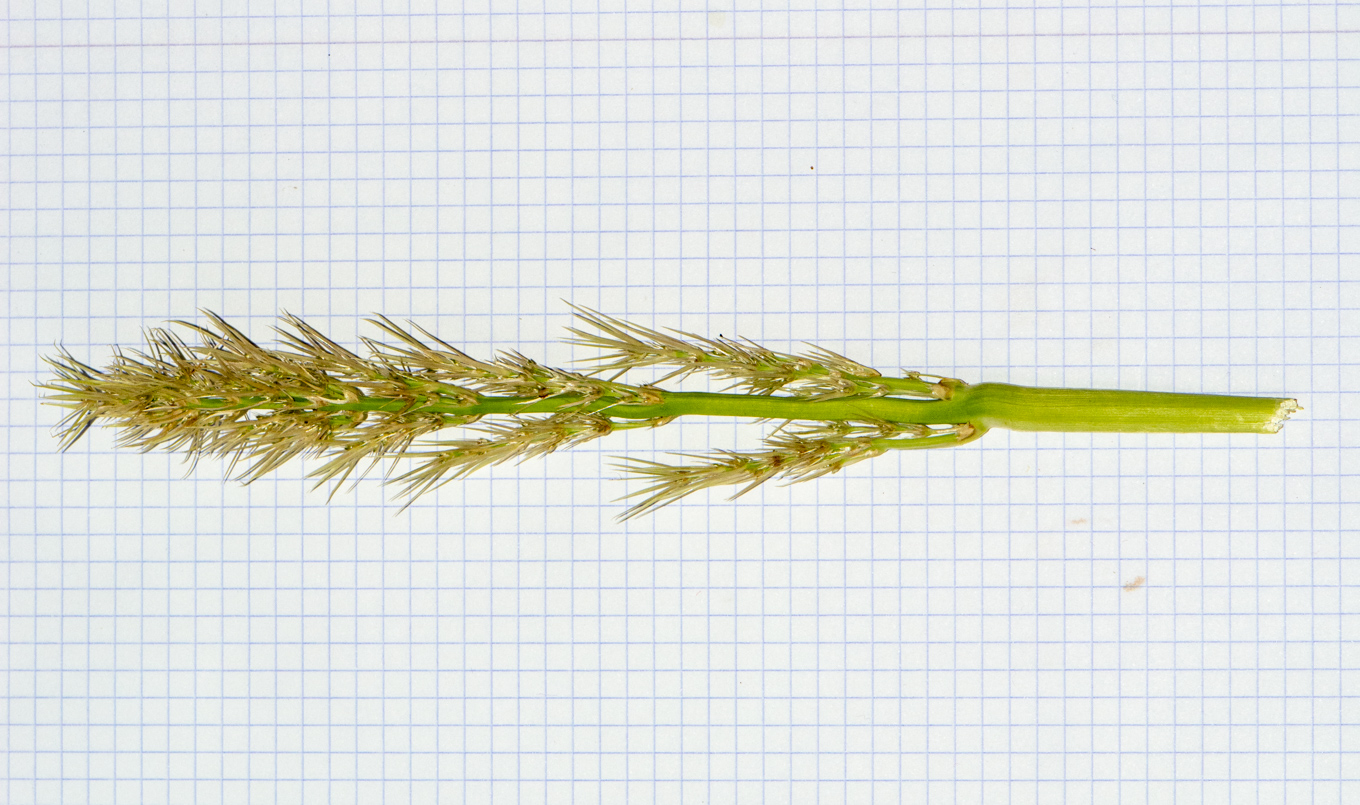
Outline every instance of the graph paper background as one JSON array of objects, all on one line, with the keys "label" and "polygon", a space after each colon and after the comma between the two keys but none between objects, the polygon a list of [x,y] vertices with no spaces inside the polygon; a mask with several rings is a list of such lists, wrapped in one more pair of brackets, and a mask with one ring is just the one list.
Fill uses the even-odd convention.
[{"label": "graph paper background", "polygon": [[[518,4],[350,3],[15,3],[4,25],[4,480],[3,790],[5,803],[810,802],[1353,802],[1360,798],[1360,434],[1354,414],[1360,390],[1360,6],[1329,4],[830,6]],[[297,462],[249,488],[222,482],[222,464],[115,450],[113,433],[98,430],[62,456],[34,386],[56,341],[97,366],[165,320],[214,309],[264,341],[282,309],[353,345],[372,312],[416,321],[477,355],[512,348],[554,364],[585,355],[558,342],[571,320],[564,299],[652,325],[748,337],[781,349],[812,341],[874,365],[1017,383],[1298,396],[1306,410],[1277,437],[1004,434],[958,450],[884,457],[811,484],[761,489],[735,502],[708,493],[622,526],[612,455],[752,444],[760,427],[698,420],[479,475],[399,512],[376,480],[326,502]]]}]

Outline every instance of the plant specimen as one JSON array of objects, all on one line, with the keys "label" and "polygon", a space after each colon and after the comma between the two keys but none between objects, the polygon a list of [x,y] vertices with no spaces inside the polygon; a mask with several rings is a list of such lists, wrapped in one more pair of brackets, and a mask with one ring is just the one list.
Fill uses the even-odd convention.
[{"label": "plant specimen", "polygon": [[[412,469],[387,475],[410,501],[448,481],[510,459],[526,459],[627,429],[661,426],[682,415],[780,420],[759,451],[722,450],[679,467],[643,459],[624,459],[621,468],[648,481],[623,518],[648,512],[703,488],[736,484],[738,496],[771,479],[809,480],[886,452],[963,445],[996,428],[1034,431],[1275,433],[1299,405],[1292,399],[1111,390],[1038,388],[999,383],[968,384],[956,379],[914,372],[892,378],[839,354],[815,346],[801,355],[778,352],[744,340],[654,330],[575,306],[584,329],[572,328],[569,343],[605,350],[585,373],[546,366],[513,351],[485,361],[470,356],[418,327],[405,328],[382,316],[371,320],[390,340],[363,339],[370,353],[363,357],[330,339],[297,317],[284,314],[280,349],[264,348],[214,313],[205,312],[209,325],[175,322],[202,343],[191,345],[170,329],[150,329],[145,351],[116,352],[111,366],[96,370],[64,350],[48,360],[57,377],[41,385],[50,403],[71,409],[59,427],[64,450],[99,420],[121,429],[122,446],[183,451],[192,462],[205,455],[230,458],[230,473],[249,483],[301,454],[326,459],[309,474],[321,483],[361,477],[384,459],[414,459]],[[722,393],[667,390],[661,384],[704,373],[732,384]],[[619,380],[630,371],[650,367],[671,370],[657,381],[631,384]],[[454,440],[425,438],[456,425],[471,431]]]}]

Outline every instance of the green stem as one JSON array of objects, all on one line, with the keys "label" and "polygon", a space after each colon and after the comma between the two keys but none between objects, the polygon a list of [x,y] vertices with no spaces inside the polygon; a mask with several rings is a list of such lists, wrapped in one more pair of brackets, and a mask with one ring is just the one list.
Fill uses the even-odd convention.
[{"label": "green stem", "polygon": [[[640,420],[684,416],[728,416],[813,421],[849,421],[882,420],[901,424],[950,425],[969,423],[981,430],[995,428],[1029,431],[1124,432],[1221,432],[1274,433],[1298,404],[1290,399],[1132,391],[1043,388],[996,383],[953,387],[950,400],[928,400],[887,397],[849,397],[822,401],[783,396],[649,390],[662,401],[655,404],[637,404],[609,396],[589,401],[576,394],[544,398],[483,396],[475,405],[445,397],[412,407],[408,400],[373,397],[322,406],[320,411],[440,414],[452,417],[477,415],[551,413],[569,409],[604,414],[612,418]],[[205,408],[282,407],[267,400],[203,398],[197,404]]]},{"label": "green stem", "polygon": [[1293,399],[1115,390],[1089,390],[1028,387],[996,383],[984,383],[955,390],[955,400],[971,412],[970,420],[985,428],[998,427],[1019,431],[1221,433],[1273,433],[1279,430],[1285,418],[1299,407]]}]

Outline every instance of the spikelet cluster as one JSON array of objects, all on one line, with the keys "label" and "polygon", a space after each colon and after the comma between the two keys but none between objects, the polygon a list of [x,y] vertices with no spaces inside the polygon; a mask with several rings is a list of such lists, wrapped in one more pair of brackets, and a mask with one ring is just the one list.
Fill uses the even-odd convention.
[{"label": "spikelet cluster", "polygon": [[[367,356],[341,346],[295,316],[282,316],[279,348],[265,348],[215,314],[205,311],[208,325],[173,322],[200,342],[191,346],[173,329],[149,329],[144,351],[116,351],[112,364],[100,370],[81,362],[64,349],[48,360],[57,377],[42,385],[49,402],[71,409],[59,427],[63,450],[99,421],[121,428],[121,446],[184,452],[192,464],[203,455],[230,459],[229,474],[249,483],[297,456],[320,456],[325,460],[310,474],[320,484],[362,477],[385,459],[414,459],[411,470],[386,475],[411,500],[455,478],[513,459],[523,460],[598,438],[620,429],[656,426],[670,419],[611,419],[610,405],[660,405],[666,394],[653,383],[631,385],[618,380],[627,371],[657,366],[673,369],[662,380],[709,373],[752,395],[786,394],[812,400],[891,394],[929,396],[938,388],[917,374],[891,379],[842,355],[816,347],[801,356],[777,352],[746,341],[656,331],[577,307],[576,316],[595,332],[572,328],[573,343],[605,349],[592,372],[577,372],[546,366],[513,351],[488,360],[476,359],[417,326],[405,329],[384,316],[370,320],[388,339],[363,338]],[[750,453],[722,451],[688,467],[634,459],[623,468],[650,482],[625,518],[651,511],[702,488],[738,484],[738,496],[776,476],[792,482],[820,477],[893,448],[956,445],[967,433],[883,422],[785,423],[766,439],[766,450]],[[468,438],[433,440],[424,438],[453,425],[469,429]],[[491,400],[503,403],[494,415],[468,410]],[[517,410],[534,403],[536,413]]]},{"label": "spikelet cluster", "polygon": [[335,413],[324,410],[330,405],[359,399],[367,391],[418,401],[421,391],[388,367],[359,358],[296,319],[284,319],[294,329],[281,331],[293,350],[266,350],[216,315],[208,314],[215,329],[183,322],[177,323],[200,336],[202,343],[191,347],[174,331],[159,328],[148,331],[146,351],[116,352],[114,363],[102,371],[80,362],[64,350],[50,361],[58,380],[45,385],[51,402],[73,409],[60,425],[64,447],[68,447],[100,419],[121,428],[120,444],[145,450],[160,449],[185,452],[191,461],[205,455],[231,457],[233,475],[241,461],[249,466],[238,474],[244,480],[254,480],[300,454],[334,451],[356,457],[401,451],[414,438],[449,424],[438,417],[374,417],[358,412]]},{"label": "spikelet cluster", "polygon": [[[739,389],[757,395],[770,395],[778,392],[815,400],[828,400],[851,396],[878,396],[907,393],[887,382],[878,371],[828,349],[811,345],[809,352],[800,355],[778,352],[743,339],[711,338],[676,330],[664,332],[610,317],[588,309],[575,306],[578,318],[595,328],[594,332],[568,327],[575,337],[567,343],[607,350],[604,354],[589,359],[602,372],[616,371],[615,378],[630,370],[646,367],[667,367],[673,371],[656,380],[656,384],[701,373],[732,382],[727,389]],[[922,390],[912,396],[931,396]]]},{"label": "spikelet cluster", "polygon": [[678,466],[630,457],[616,467],[650,481],[649,485],[624,497],[643,497],[620,517],[625,519],[648,513],[702,489],[735,485],[740,487],[729,499],[735,499],[768,481],[778,478],[793,483],[817,478],[894,449],[912,449],[954,446],[975,437],[976,431],[968,425],[939,428],[883,422],[830,422],[795,425],[787,423],[764,439],[767,449],[747,452],[723,450],[707,455],[675,454],[700,459],[699,463]]},{"label": "spikelet cluster", "polygon": [[[43,385],[50,402],[71,409],[59,427],[63,450],[70,447],[98,420],[120,428],[120,446],[183,452],[192,463],[204,455],[230,458],[229,474],[249,483],[299,455],[324,455],[328,460],[311,474],[321,483],[363,475],[385,458],[415,458],[423,464],[393,479],[414,495],[437,486],[442,476],[458,477],[478,468],[512,458],[528,458],[610,432],[608,420],[571,410],[606,395],[625,401],[654,402],[656,393],[542,365],[514,352],[490,361],[478,360],[419,329],[420,336],[382,317],[372,322],[397,341],[393,346],[366,338],[371,354],[365,358],[343,347],[294,316],[283,316],[282,349],[264,348],[216,314],[205,312],[212,326],[174,322],[199,337],[201,344],[189,345],[174,330],[149,329],[146,350],[116,352],[112,365],[100,370],[79,361],[64,349],[48,360],[57,378]],[[453,425],[468,425],[482,418],[429,412],[435,403],[473,405],[489,394],[538,400],[563,395],[563,410],[548,416],[507,415],[483,428],[484,438],[432,444],[433,450],[412,450],[414,440]],[[395,401],[401,404],[370,411],[334,411],[334,406],[367,399]]]}]

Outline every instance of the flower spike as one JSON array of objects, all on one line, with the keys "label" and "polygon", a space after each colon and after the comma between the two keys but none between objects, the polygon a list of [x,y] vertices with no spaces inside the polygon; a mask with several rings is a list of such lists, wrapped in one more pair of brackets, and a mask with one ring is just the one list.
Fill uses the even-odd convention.
[{"label": "flower spike", "polygon": [[[349,350],[287,312],[277,328],[282,347],[264,348],[215,313],[203,311],[207,323],[173,322],[180,330],[148,329],[144,352],[115,350],[111,365],[97,370],[62,348],[47,360],[55,376],[40,385],[48,403],[69,410],[57,427],[61,450],[68,450],[98,421],[120,428],[120,446],[183,452],[192,467],[201,456],[226,458],[229,475],[251,483],[298,456],[322,457],[325,461],[309,474],[320,484],[360,478],[387,461],[386,479],[410,502],[450,481],[511,459],[526,460],[627,429],[665,425],[680,416],[737,417],[781,422],[754,453],[722,450],[680,467],[634,457],[617,466],[649,484],[624,496],[643,498],[620,516],[624,519],[646,514],[704,488],[734,485],[736,498],[777,477],[792,483],[817,478],[890,451],[958,446],[976,440],[993,427],[1035,431],[1275,433],[1299,406],[1294,399],[1128,391],[1034,388],[998,383],[967,384],[955,378],[911,372],[895,379],[828,349],[812,346],[802,354],[783,353],[743,340],[648,328],[574,305],[581,328],[569,328],[572,344],[602,349],[590,373],[550,367],[513,351],[485,361],[466,354],[415,324],[406,329],[382,315],[370,320],[391,342],[363,337],[368,356]],[[658,384],[701,373],[732,383],[724,393],[676,392]],[[660,381],[624,383],[630,370],[670,369]],[[471,438],[427,439],[450,427],[469,428]],[[407,472],[393,470],[404,459],[416,462]],[[180,333],[198,337],[191,346]]]}]

